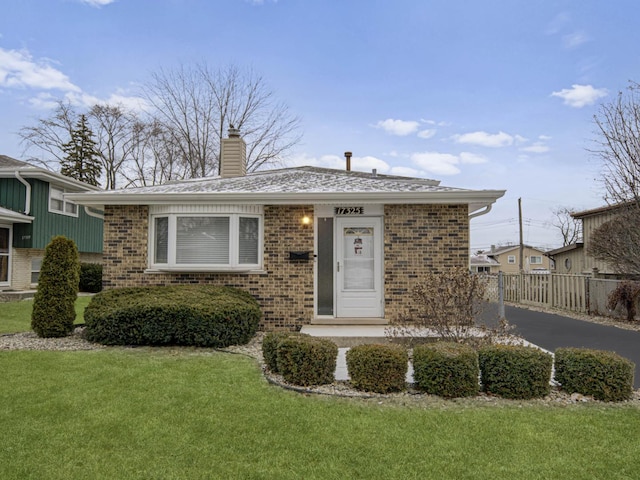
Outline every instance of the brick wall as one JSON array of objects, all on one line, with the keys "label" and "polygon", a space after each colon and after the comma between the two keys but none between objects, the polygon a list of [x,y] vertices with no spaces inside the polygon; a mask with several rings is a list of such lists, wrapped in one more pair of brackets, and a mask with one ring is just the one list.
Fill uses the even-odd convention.
[{"label": "brick wall", "polygon": [[410,293],[412,288],[425,272],[438,271],[457,266],[469,267],[469,222],[467,205],[385,205],[384,232],[385,255],[384,266],[385,290],[385,317],[390,320],[396,319],[405,312],[410,303]]},{"label": "brick wall", "polygon": [[262,308],[263,316],[261,327],[266,330],[297,330],[313,318],[313,262],[289,262],[289,251],[313,251],[313,227],[302,227],[300,220],[303,214],[309,214],[309,207],[293,206],[264,206],[264,248],[263,273],[168,273],[146,272],[148,260],[148,208],[144,206],[106,206],[105,212],[103,281],[105,288],[113,288],[148,285],[185,284],[211,284],[232,286],[245,289],[257,298]]},{"label": "brick wall", "polygon": [[[289,251],[313,251],[313,226],[303,227],[299,219],[310,210],[308,206],[264,206],[264,271],[259,273],[168,273],[146,272],[148,260],[148,208],[144,206],[106,206],[105,214],[104,263],[104,288],[152,285],[202,283],[234,286],[248,290],[261,304],[264,317],[261,325],[264,330],[296,330],[313,320],[313,262],[289,262]],[[409,301],[409,291],[425,272],[459,266],[468,267],[469,231],[468,209],[466,205],[385,205],[384,222],[385,259],[384,264],[385,288],[385,316],[389,319],[397,318]]]}]

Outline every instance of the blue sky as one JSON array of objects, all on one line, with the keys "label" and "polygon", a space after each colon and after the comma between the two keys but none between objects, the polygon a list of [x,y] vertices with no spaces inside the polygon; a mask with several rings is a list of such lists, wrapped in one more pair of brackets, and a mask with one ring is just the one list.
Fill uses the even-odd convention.
[{"label": "blue sky", "polygon": [[609,102],[633,80],[640,81],[640,31],[637,27],[640,5],[635,1],[544,1],[368,0],[25,0],[5,2],[0,21],[0,154],[26,159],[16,131],[48,113],[53,100],[66,98],[79,105],[110,101],[134,106],[142,84],[158,69],[199,62],[215,67],[232,64],[259,72],[273,91],[302,119],[303,141],[286,160],[287,165],[306,164],[344,168],[343,151],[352,150],[354,169],[441,179],[442,185],[466,188],[508,190],[489,214],[472,220],[472,250],[518,241],[517,198],[522,197],[525,243],[548,248],[561,245],[558,233],[550,224],[553,209],[562,205],[581,210],[603,205],[598,160],[588,151],[596,137],[593,117],[602,102]]}]

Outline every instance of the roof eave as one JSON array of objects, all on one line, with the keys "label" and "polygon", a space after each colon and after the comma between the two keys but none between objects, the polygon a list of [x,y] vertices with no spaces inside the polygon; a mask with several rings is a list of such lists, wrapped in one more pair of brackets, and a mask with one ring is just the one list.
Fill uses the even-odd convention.
[{"label": "roof eave", "polygon": [[470,213],[491,204],[504,195],[505,190],[487,190],[471,191],[433,192],[399,192],[391,193],[387,192],[285,193],[258,192],[242,193],[167,193],[149,194],[121,193],[117,194],[106,192],[66,194],[67,198],[79,204],[94,207],[102,208],[106,205],[137,205],[200,204],[206,203],[231,204],[289,205],[298,204],[331,204],[347,202],[386,204],[468,204]]},{"label": "roof eave", "polygon": [[24,167],[16,168],[4,167],[0,169],[0,178],[7,178],[14,177],[16,171],[24,178],[32,178],[42,180],[69,188],[78,191],[102,191],[100,187],[93,186],[66,176],[60,174],[36,167]]}]

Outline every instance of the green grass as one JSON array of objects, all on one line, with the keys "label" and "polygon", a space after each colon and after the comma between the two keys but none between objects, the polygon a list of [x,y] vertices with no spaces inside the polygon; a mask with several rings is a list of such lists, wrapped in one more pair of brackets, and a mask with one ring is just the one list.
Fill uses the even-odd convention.
[{"label": "green grass", "polygon": [[[31,314],[33,306],[33,300],[25,300],[13,302],[0,302],[0,334],[23,332],[31,330]],[[91,298],[90,296],[81,296],[76,300],[75,307],[77,316],[75,322],[77,324],[84,323],[84,310],[88,304]]]},{"label": "green grass", "polygon": [[447,408],[426,408],[379,405],[376,401],[352,400],[296,394],[266,383],[255,361],[242,356],[191,349],[152,349],[142,348],[79,352],[0,351],[0,426],[0,479],[112,479],[117,478],[138,479],[419,479],[551,479],[638,478],[640,467],[640,409],[628,406],[585,405],[570,407],[465,407],[449,401]]}]

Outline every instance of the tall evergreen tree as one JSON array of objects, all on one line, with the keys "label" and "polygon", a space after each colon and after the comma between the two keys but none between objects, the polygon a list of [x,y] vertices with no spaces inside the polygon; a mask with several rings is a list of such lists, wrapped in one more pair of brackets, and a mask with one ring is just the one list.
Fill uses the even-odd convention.
[{"label": "tall evergreen tree", "polygon": [[93,139],[93,133],[87,122],[86,115],[81,115],[74,129],[71,133],[71,140],[61,147],[66,156],[61,160],[61,173],[66,176],[73,178],[94,186],[98,186],[101,173],[101,167],[99,159],[99,154],[96,149],[96,143]]}]

